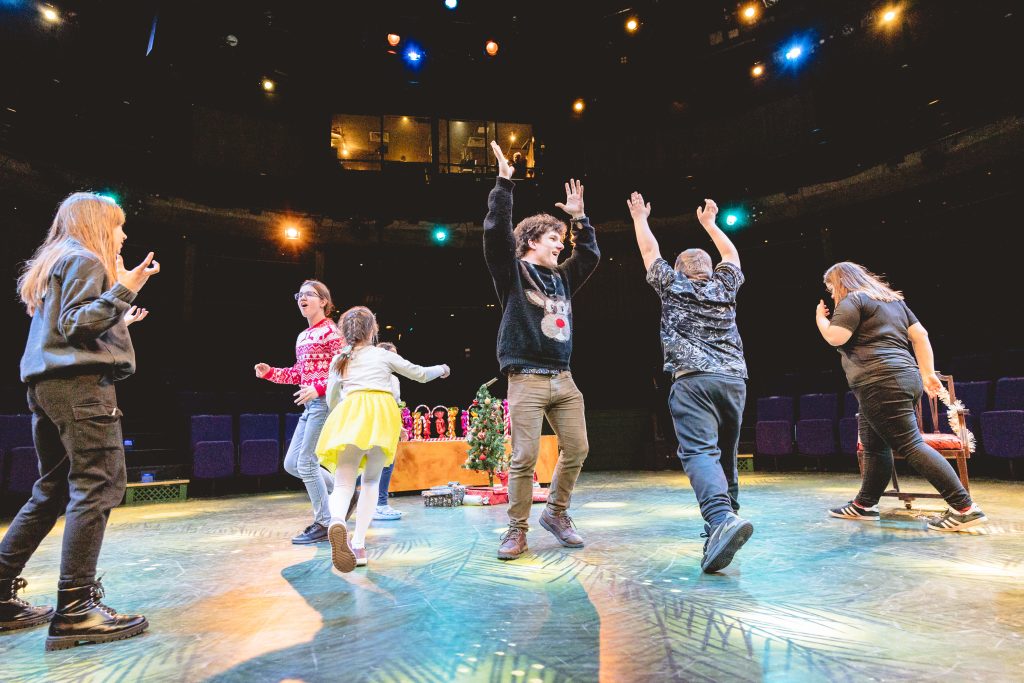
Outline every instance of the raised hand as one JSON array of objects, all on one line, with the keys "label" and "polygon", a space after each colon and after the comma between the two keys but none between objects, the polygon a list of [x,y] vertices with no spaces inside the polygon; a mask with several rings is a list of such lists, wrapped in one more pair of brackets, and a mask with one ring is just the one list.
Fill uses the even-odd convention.
[{"label": "raised hand", "polygon": [[270,372],[271,368],[268,364],[264,363],[257,363],[254,367],[255,373],[258,378],[262,378]]},{"label": "raised hand", "polygon": [[829,309],[821,298],[816,308],[816,318],[829,318]]},{"label": "raised hand", "polygon": [[502,178],[511,179],[514,167],[510,166],[503,153],[500,146],[496,141],[491,141],[491,149],[497,160],[498,166],[498,176]]},{"label": "raised hand", "polygon": [[125,321],[126,325],[130,325],[135,322],[139,322],[147,317],[149,313],[147,309],[132,305],[125,314]]},{"label": "raised hand", "polygon": [[138,292],[146,283],[150,277],[160,272],[160,265],[154,258],[154,252],[149,252],[146,257],[139,265],[130,270],[125,269],[122,257],[118,255],[116,264],[117,270],[117,282],[133,292]]},{"label": "raised hand", "polygon": [[645,204],[642,195],[638,192],[633,192],[627,202],[627,206],[634,221],[640,219],[644,219],[648,218],[651,212],[651,207],[650,203]]},{"label": "raised hand", "polygon": [[309,386],[302,386],[293,394],[297,399],[293,402],[297,405],[304,405],[318,397],[318,393],[315,387]]},{"label": "raised hand", "polygon": [[703,207],[698,206],[696,213],[699,222],[703,225],[710,224],[714,224],[719,210],[716,202],[710,199],[705,199],[705,206]]},{"label": "raised hand", "polygon": [[441,366],[443,367],[443,369],[442,373],[439,378],[447,378],[450,374],[450,367],[445,364]]},{"label": "raised hand", "polygon": [[584,189],[581,181],[570,179],[565,185],[566,195],[566,199],[565,203],[556,203],[555,206],[569,214],[574,218],[578,218],[585,215],[583,197]]}]

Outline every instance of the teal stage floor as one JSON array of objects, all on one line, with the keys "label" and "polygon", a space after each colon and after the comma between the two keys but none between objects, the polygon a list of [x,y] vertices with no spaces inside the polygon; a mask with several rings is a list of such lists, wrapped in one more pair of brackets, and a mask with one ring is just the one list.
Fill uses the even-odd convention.
[{"label": "teal stage floor", "polygon": [[[703,542],[697,505],[683,475],[674,473],[584,473],[574,499],[574,518],[588,545],[582,550],[563,549],[539,526],[529,533],[530,555],[506,564],[493,558],[506,517],[502,507],[424,508],[418,497],[399,497],[393,504],[407,515],[399,522],[375,522],[368,540],[370,566],[342,576],[331,572],[328,546],[293,547],[288,539],[308,523],[308,505],[302,493],[273,494],[115,509],[100,562],[111,606],[147,614],[152,624],[148,634],[128,641],[43,654],[45,628],[0,635],[0,681],[510,681],[525,683],[565,681],[1024,681],[1024,484],[972,480],[974,494],[991,519],[988,526],[973,534],[936,534],[906,514],[873,525],[828,518],[824,509],[850,499],[858,482],[852,474],[748,474],[742,480],[743,513],[755,523],[755,535],[723,574],[703,576],[698,567]],[[25,573],[31,601],[54,601],[60,526],[45,541]],[[923,482],[910,478],[903,485],[920,491]]]}]

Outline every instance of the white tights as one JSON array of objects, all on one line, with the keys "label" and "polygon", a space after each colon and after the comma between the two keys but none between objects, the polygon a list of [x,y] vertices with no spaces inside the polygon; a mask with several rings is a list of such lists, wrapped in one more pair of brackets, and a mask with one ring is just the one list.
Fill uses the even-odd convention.
[{"label": "white tights", "polygon": [[351,445],[338,454],[334,489],[329,498],[329,507],[331,515],[331,524],[344,524],[346,514],[355,490],[358,466],[363,456],[367,459],[365,469],[362,474],[362,488],[355,514],[355,528],[352,538],[352,547],[364,547],[366,534],[375,511],[378,497],[380,478],[385,462],[385,455],[379,447],[374,447],[365,452]]}]

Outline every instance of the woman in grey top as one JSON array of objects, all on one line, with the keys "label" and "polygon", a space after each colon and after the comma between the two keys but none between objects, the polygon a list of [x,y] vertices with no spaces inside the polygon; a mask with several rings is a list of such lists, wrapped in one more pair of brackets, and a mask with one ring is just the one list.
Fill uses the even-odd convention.
[{"label": "woman in grey top", "polygon": [[816,323],[824,339],[839,351],[849,384],[859,403],[859,436],[863,449],[862,487],[856,497],[845,505],[830,510],[831,516],[862,521],[879,520],[877,504],[892,475],[894,449],[898,452],[942,494],[951,509],[929,521],[928,528],[939,531],[961,531],[986,521],[985,515],[966,490],[947,461],[922,438],[916,418],[915,406],[924,392],[934,396],[941,388],[927,332],[907,305],[901,292],[893,290],[885,281],[858,264],[842,261],[829,268],[824,275],[824,282],[835,303],[835,311],[831,318],[824,301],[819,301],[816,312]]}]

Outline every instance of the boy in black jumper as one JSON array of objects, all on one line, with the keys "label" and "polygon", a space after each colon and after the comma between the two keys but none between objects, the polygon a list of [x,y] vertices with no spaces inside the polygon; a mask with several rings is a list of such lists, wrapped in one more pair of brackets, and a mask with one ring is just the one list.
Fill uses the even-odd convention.
[{"label": "boy in black jumper", "polygon": [[513,171],[496,142],[491,143],[499,168],[497,183],[488,198],[488,212],[484,220],[484,253],[503,311],[497,342],[497,353],[501,371],[508,375],[508,395],[512,432],[512,450],[509,484],[509,530],[502,536],[498,559],[515,559],[528,550],[526,536],[532,497],[532,480],[538,457],[542,423],[546,415],[559,439],[560,455],[553,474],[548,501],[539,521],[565,547],[582,548],[583,542],[566,512],[577,477],[589,450],[584,413],[584,402],[568,368],[573,344],[571,298],[597,267],[600,256],[593,227],[584,213],[583,185],[572,179],[566,185],[566,202],[554,205],[571,215],[573,254],[561,264],[557,264],[566,230],[565,223],[545,213],[524,218],[513,230],[512,217]]}]

